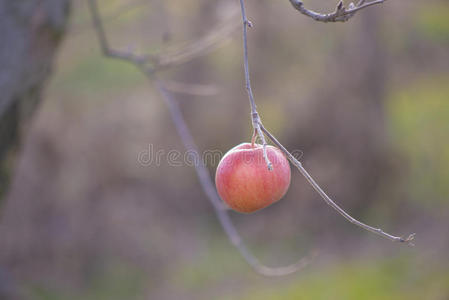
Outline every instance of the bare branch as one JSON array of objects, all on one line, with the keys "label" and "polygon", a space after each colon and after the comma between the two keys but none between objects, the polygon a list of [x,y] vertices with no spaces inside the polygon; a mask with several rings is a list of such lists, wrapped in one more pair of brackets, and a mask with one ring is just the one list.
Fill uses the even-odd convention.
[{"label": "bare branch", "polygon": [[92,17],[93,23],[97,33],[97,37],[99,41],[102,51],[105,56],[131,62],[140,68],[142,68],[142,65],[152,60],[152,56],[139,56],[132,53],[117,51],[111,48],[110,47],[104,28],[103,24],[98,8],[96,0],[88,0],[89,7]]},{"label": "bare branch", "polygon": [[261,130],[272,140],[275,145],[281,149],[291,162],[300,172],[306,179],[314,189],[322,198],[325,202],[350,222],[366,230],[379,235],[388,239],[395,242],[401,242],[413,246],[412,242],[414,238],[415,234],[411,234],[406,238],[399,237],[391,235],[385,232],[379,228],[375,228],[365,224],[355,219],[347,213],[330,198],[321,188],[297,159],[271,134],[261,123],[260,125]]},{"label": "bare branch", "polygon": [[250,78],[248,57],[247,34],[247,28],[253,26],[251,22],[247,18],[245,9],[244,0],[240,0],[241,12],[243,24],[243,38],[244,60],[244,66],[246,86],[247,91],[250,103],[251,109],[252,124],[255,131],[261,140],[263,147],[263,154],[268,170],[272,170],[272,164],[269,159],[267,153],[267,144],[264,136],[259,126],[260,122],[260,119],[255,102],[254,97],[252,90]]},{"label": "bare branch", "polygon": [[[182,115],[178,104],[163,84],[155,79],[154,72],[164,67],[171,67],[204,54],[218,44],[219,38],[206,37],[198,42],[191,44],[191,48],[187,47],[176,52],[167,56],[158,57],[154,56],[141,56],[126,52],[117,51],[111,48],[108,42],[98,10],[96,0],[88,0],[90,9],[100,45],[105,56],[126,61],[136,66],[150,78],[154,80],[157,88],[161,94],[168,108],[179,135],[186,149],[199,153]],[[264,147],[264,155],[268,169],[273,168],[266,154],[266,142],[264,133],[279,147],[320,195],[326,203],[336,210],[351,223],[396,242],[404,242],[411,245],[415,234],[410,235],[405,239],[388,234],[379,229],[367,225],[353,218],[329,198],[295,157],[289,153],[263,125],[258,114],[251,87],[248,59],[247,36],[247,28],[252,26],[245,15],[244,0],[240,0],[243,26],[244,63],[246,86],[251,107],[251,115],[254,131],[261,140]],[[262,265],[243,243],[241,238],[227,213],[227,209],[217,194],[212,180],[202,161],[194,167],[203,190],[212,204],[220,223],[229,239],[248,263],[259,273],[268,276],[281,276],[295,272],[309,263],[312,257],[301,258],[298,262],[285,267],[273,268]],[[362,0],[356,6],[351,5],[347,11],[340,2],[335,14],[322,15],[303,9],[304,13],[320,21],[328,22],[344,21],[352,17],[355,12],[369,6],[383,2],[379,0],[366,3]],[[290,0],[296,8],[302,7],[302,2]],[[230,34],[228,30],[219,36]]]},{"label": "bare branch", "polygon": [[[244,62],[246,85],[250,101],[252,113],[253,126],[258,135],[266,146],[263,132],[280,148],[292,163],[301,173],[307,180],[314,189],[323,199],[327,204],[333,208],[350,222],[364,229],[377,234],[395,242],[401,242],[413,245],[412,241],[414,238],[415,234],[410,234],[407,238],[397,237],[389,234],[383,231],[379,228],[375,228],[367,225],[355,219],[347,213],[332,200],[321,188],[297,159],[264,127],[256,110],[256,106],[252,92],[248,65],[247,34],[247,26],[251,27],[253,25],[247,19],[244,6],[244,0],[240,0],[243,23],[244,58]],[[347,21],[357,11],[372,5],[384,2],[384,0],[376,0],[368,3],[364,0],[360,0],[357,5],[351,4],[349,9],[344,8],[342,1],[340,1],[335,12],[327,15],[322,15],[311,11],[304,8],[302,2],[298,0],[290,0],[293,6],[305,14],[319,21],[328,22]]]},{"label": "bare branch", "polygon": [[164,85],[166,89],[174,93],[177,93],[198,96],[213,96],[219,94],[219,89],[216,85],[208,84],[199,84],[185,83],[169,80],[164,80]]},{"label": "bare branch", "polygon": [[[113,21],[117,19],[121,16],[126,14],[131,13],[136,10],[143,9],[143,5],[144,6],[148,4],[148,0],[136,0],[121,4],[108,15],[103,15],[101,18],[103,24]],[[72,22],[70,30],[72,35],[81,33],[91,29],[91,25],[83,21],[85,20],[81,20],[78,22]]]},{"label": "bare branch", "polygon": [[197,40],[179,48],[160,55],[156,60],[156,68],[165,68],[187,62],[193,59],[207,54],[218,47],[222,43],[226,42],[227,38],[238,28],[238,22],[236,22],[236,15],[232,15],[229,19],[217,25],[209,31],[209,34]]},{"label": "bare branch", "polygon": [[199,39],[186,44],[176,49],[168,50],[164,53],[153,55],[148,54],[144,55],[139,55],[129,52],[116,50],[110,47],[98,7],[96,0],[88,0],[89,8],[91,12],[93,22],[102,51],[105,56],[131,62],[144,72],[148,74],[173,66],[182,64],[209,53],[225,42],[230,35],[237,29],[238,25],[236,21],[237,14],[232,14],[228,19],[217,25],[209,31],[209,34]]},{"label": "bare branch", "polygon": [[[270,276],[281,276],[290,274],[295,272],[307,265],[313,258],[317,254],[313,254],[309,257],[305,257],[293,264],[283,267],[274,268],[263,265],[259,261],[243,243],[241,238],[231,220],[224,205],[217,194],[208,171],[203,161],[199,161],[195,166],[196,172],[203,190],[210,201],[221,224],[230,241],[238,250],[247,262],[253,267],[255,271],[263,275]],[[186,149],[190,152],[195,153],[199,153],[197,146],[196,146],[185,122],[178,104],[173,98],[161,82],[156,81],[156,85],[169,109],[173,121],[180,137]]]},{"label": "bare branch", "polygon": [[[307,265],[317,254],[313,252],[311,256],[302,258],[295,263],[284,267],[278,267],[274,268],[263,265],[259,261],[245,245],[230,218],[227,207],[220,199],[216,192],[213,182],[203,161],[199,161],[195,166],[196,173],[202,188],[213,207],[222,227],[230,241],[237,249],[250,266],[258,273],[267,276],[284,276],[295,272]],[[118,52],[110,48],[97,8],[96,0],[88,0],[90,4],[90,9],[94,23],[95,28],[100,45],[105,56],[126,61],[138,67],[146,76],[154,81],[156,86],[169,110],[177,131],[185,148],[190,152],[199,153],[197,147],[180,111],[179,106],[163,83],[155,79],[154,72],[149,71],[142,66],[144,57],[136,56],[132,53]]]},{"label": "bare branch", "polygon": [[351,2],[348,7],[345,7],[342,0],[339,1],[334,12],[328,14],[324,14],[313,11],[306,8],[301,0],[289,0],[293,7],[303,14],[317,21],[324,22],[346,22],[351,18],[359,11],[365,8],[385,2],[387,0],[374,0],[367,2],[364,0],[360,0],[356,5]]}]

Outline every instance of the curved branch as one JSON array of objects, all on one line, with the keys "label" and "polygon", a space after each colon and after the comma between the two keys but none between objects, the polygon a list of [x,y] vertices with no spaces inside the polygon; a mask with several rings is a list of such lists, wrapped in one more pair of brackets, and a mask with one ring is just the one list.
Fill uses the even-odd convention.
[{"label": "curved branch", "polygon": [[104,56],[117,59],[126,61],[131,62],[135,65],[141,68],[143,64],[148,63],[148,61],[155,59],[151,56],[140,56],[132,53],[119,51],[115,50],[110,47],[100,14],[96,0],[88,0],[89,9],[91,13],[92,17],[93,24],[95,28],[98,40],[100,44],[102,52]]},{"label": "curved branch", "polygon": [[[165,66],[173,66],[181,63],[186,59],[191,59],[203,52],[203,47],[194,48],[187,57],[181,55],[182,59],[171,60],[165,64],[158,63],[158,59],[154,57],[140,56],[130,53],[116,51],[110,48],[98,11],[96,0],[88,0],[98,39],[104,55],[126,61],[136,66],[151,79],[153,79],[167,106],[179,135],[186,149],[198,153],[198,150],[176,102],[163,84],[155,79],[154,72]],[[246,17],[244,5],[244,0],[240,0],[243,23],[244,63],[246,85],[251,106],[251,115],[254,129],[266,148],[266,144],[264,133],[278,146],[324,200],[328,204],[353,224],[396,242],[403,242],[412,245],[414,234],[410,235],[405,239],[391,235],[379,229],[367,225],[355,219],[348,214],[327,196],[298,160],[263,126],[257,112],[250,81],[248,61],[247,38],[247,28],[252,26]],[[204,162],[200,161],[195,167],[201,186],[212,205],[221,224],[228,238],[244,258],[253,268],[258,273],[268,276],[281,276],[295,272],[309,263],[313,256],[302,258],[298,262],[284,267],[274,268],[263,265],[258,260],[243,243],[241,238],[227,213],[227,209],[217,194]],[[357,6],[350,6],[349,10],[344,9],[340,2],[336,14],[322,15],[303,9],[303,13],[310,16],[315,16],[317,20],[325,22],[348,20],[355,12],[368,6],[383,2],[383,0],[378,0],[367,3],[361,0]],[[293,5],[298,8],[302,7],[302,2],[295,0],[290,0]],[[145,67],[149,60],[154,64],[151,68]],[[267,164],[269,169],[271,163],[266,159]],[[213,44],[207,43],[208,47]]]},{"label": "curved branch", "polygon": [[250,103],[251,109],[252,124],[255,132],[260,139],[262,143],[263,147],[263,156],[267,166],[268,170],[272,170],[272,164],[269,159],[267,153],[267,144],[264,135],[259,127],[260,119],[255,102],[254,97],[252,90],[250,78],[249,67],[248,51],[247,40],[247,28],[253,26],[251,22],[247,18],[245,9],[244,0],[240,0],[241,12],[243,24],[243,38],[244,60],[244,67],[246,87]]},{"label": "curved branch", "polygon": [[351,2],[347,8],[344,5],[342,0],[339,1],[334,12],[326,14],[319,13],[305,8],[303,2],[300,0],[289,0],[293,7],[303,14],[317,21],[324,22],[346,22],[351,18],[359,11],[365,8],[385,2],[387,0],[373,0],[367,3],[366,0],[360,0],[356,5]]},{"label": "curved branch", "polygon": [[162,54],[157,58],[155,67],[159,69],[181,64],[190,61],[195,58],[209,53],[219,45],[227,40],[226,37],[228,37],[238,28],[238,24],[233,16],[229,20],[225,21],[221,24],[217,24],[215,27],[210,29],[210,33],[199,39],[175,50],[170,51],[166,54]]},{"label": "curved branch", "polygon": [[291,162],[300,172],[306,179],[313,188],[321,197],[326,203],[334,209],[346,219],[351,223],[356,225],[366,230],[379,235],[392,241],[397,242],[406,243],[409,245],[413,246],[412,242],[414,239],[415,233],[410,234],[407,238],[405,238],[394,236],[383,231],[382,229],[373,227],[365,224],[357,220],[351,216],[331,199],[322,189],[302,165],[276,138],[261,124],[260,125],[261,129],[273,142],[276,146],[280,148],[282,152],[286,155]]},{"label": "curved branch", "polygon": [[166,89],[173,93],[177,93],[181,94],[197,96],[208,96],[208,97],[217,95],[219,93],[219,89],[216,85],[208,84],[204,84],[186,83],[170,80],[164,80],[164,85]]},{"label": "curved branch", "polygon": [[[216,192],[213,182],[203,161],[199,160],[195,166],[195,170],[203,190],[212,204],[221,225],[232,244],[236,247],[247,263],[251,265],[256,272],[266,276],[281,276],[290,274],[295,272],[302,268],[311,261],[315,254],[309,257],[305,257],[299,260],[295,263],[284,267],[278,267],[274,268],[263,265],[259,261],[243,243],[241,238],[231,220],[226,208]],[[177,131],[187,151],[194,153],[199,153],[198,149],[194,142],[193,138],[184,120],[178,104],[161,82],[156,81],[156,85],[166,104],[169,110]]]},{"label": "curved branch", "polygon": [[[247,48],[247,26],[251,27],[253,25],[247,20],[244,6],[244,0],[240,0],[242,16],[244,25],[243,35],[244,45],[244,55],[245,77],[252,110],[253,121],[258,123],[253,126],[264,143],[266,144],[263,133],[264,133],[271,139],[274,144],[279,147],[292,163],[308,181],[309,183],[325,202],[350,222],[355,225],[395,242],[402,242],[411,245],[415,235],[414,233],[405,238],[394,236],[385,232],[379,228],[375,228],[365,224],[357,220],[351,216],[333,201],[321,188],[297,159],[270,133],[263,125],[257,113],[253,95],[252,94],[249,75]],[[315,16],[318,21],[339,21],[341,17],[347,17],[346,21],[350,17],[357,11],[361,9],[385,1],[383,0],[376,0],[371,2],[365,3],[365,0],[360,0],[357,6],[352,5],[351,3],[349,11],[345,9],[341,0],[334,14],[322,15],[312,12],[303,8],[302,2],[298,0],[289,0],[293,5],[299,9],[301,8],[303,13],[310,16]]]},{"label": "curved branch", "polygon": [[[202,188],[212,205],[221,225],[232,245],[234,245],[246,261],[257,273],[267,276],[284,276],[295,272],[302,268],[310,262],[316,254],[315,252],[311,256],[302,258],[295,263],[287,266],[271,268],[261,263],[249,249],[245,246],[228,213],[225,205],[220,199],[216,192],[213,182],[203,161],[200,160],[194,167]],[[196,145],[184,119],[177,103],[163,83],[157,80],[154,73],[155,69],[148,70],[143,66],[146,58],[129,53],[116,51],[110,48],[98,11],[96,0],[89,0],[89,5],[98,39],[104,55],[113,58],[123,60],[138,67],[148,78],[152,79],[156,86],[169,110],[177,131],[185,148],[190,152],[199,153]],[[169,64],[171,66],[180,63],[180,60]],[[262,131],[259,133],[263,136]]]},{"label": "curved branch", "polygon": [[181,47],[168,51],[164,54],[150,55],[151,54],[140,55],[125,51],[115,50],[110,46],[101,16],[98,7],[96,0],[87,0],[89,5],[89,9],[91,13],[93,22],[102,51],[105,56],[131,62],[141,70],[148,74],[173,66],[188,62],[194,59],[207,54],[218,47],[222,43],[237,29],[238,23],[235,22],[233,14],[226,20],[211,29],[208,34],[195,41],[192,41]]}]

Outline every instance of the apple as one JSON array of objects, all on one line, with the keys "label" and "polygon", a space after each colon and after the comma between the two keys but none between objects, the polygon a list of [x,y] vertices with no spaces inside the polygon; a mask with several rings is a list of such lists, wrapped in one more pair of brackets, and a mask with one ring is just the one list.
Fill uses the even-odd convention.
[{"label": "apple", "polygon": [[291,172],[289,162],[282,152],[277,148],[273,146],[267,146],[267,155],[272,164],[272,170],[268,170],[263,154],[263,146],[259,144],[243,143],[231,149],[224,155],[219,164],[216,171],[215,181],[218,193],[222,200],[231,208],[236,211],[243,213],[251,213],[266,207],[280,200],[285,194],[289,188],[291,177]]}]

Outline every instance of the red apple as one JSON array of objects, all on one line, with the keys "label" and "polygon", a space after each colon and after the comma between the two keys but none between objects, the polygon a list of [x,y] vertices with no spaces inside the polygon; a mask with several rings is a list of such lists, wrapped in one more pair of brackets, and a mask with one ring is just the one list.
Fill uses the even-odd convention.
[{"label": "red apple", "polygon": [[237,211],[243,213],[251,213],[266,207],[280,200],[286,193],[290,185],[291,173],[289,162],[284,155],[278,148],[271,146],[267,146],[267,155],[273,166],[272,171],[268,170],[263,154],[263,146],[258,144],[243,143],[228,151],[221,160],[217,168],[215,180],[218,193],[221,198],[228,206]]}]

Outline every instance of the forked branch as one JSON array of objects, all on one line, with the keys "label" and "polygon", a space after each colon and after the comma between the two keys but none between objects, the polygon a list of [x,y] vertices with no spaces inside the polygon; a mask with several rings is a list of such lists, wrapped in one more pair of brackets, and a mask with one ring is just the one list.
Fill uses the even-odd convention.
[{"label": "forked branch", "polygon": [[[183,49],[179,49],[180,56],[175,55],[170,59],[164,59],[154,56],[137,55],[133,53],[118,51],[110,47],[98,10],[96,0],[88,0],[98,40],[105,56],[125,61],[138,67],[147,77],[153,81],[161,94],[169,110],[178,133],[186,149],[198,153],[197,147],[180,111],[178,104],[164,84],[156,79],[155,72],[163,68],[172,67],[203,54],[209,49],[216,47],[220,39],[215,38],[211,40],[207,37],[192,44],[191,48],[185,48],[187,55],[183,55]],[[268,276],[281,276],[296,272],[307,264],[314,256],[303,258],[295,263],[285,267],[273,268],[263,265],[258,260],[243,243],[224,206],[217,194],[212,180],[203,162],[201,161],[195,167],[196,172],[203,190],[212,204],[219,221],[231,243],[235,246],[244,258],[258,273]],[[255,133],[261,140],[265,148],[267,144],[265,138],[264,133],[279,147],[326,202],[352,223],[365,229],[394,241],[411,244],[414,234],[405,239],[393,236],[379,229],[367,225],[353,218],[329,198],[294,156],[289,153],[263,125],[258,114],[250,81],[248,60],[247,37],[247,29],[251,24],[246,17],[244,5],[244,1],[240,0],[243,24],[244,61],[246,85],[251,107],[251,118]],[[357,11],[365,7],[382,2],[380,0],[367,3],[360,1],[357,7],[353,7],[334,16],[330,14],[315,19],[326,22],[347,20]],[[265,150],[265,157],[268,168],[272,167]],[[312,16],[316,13],[304,9],[306,15]],[[299,1],[290,0],[293,5],[299,5]],[[226,35],[230,32],[227,31],[221,35]],[[336,8],[341,11],[342,7]]]},{"label": "forked branch", "polygon": [[[260,274],[268,276],[281,276],[294,273],[310,262],[314,255],[300,259],[296,263],[283,267],[274,268],[263,265],[259,261],[249,250],[244,244],[222,202],[216,192],[213,182],[203,161],[199,160],[195,167],[196,172],[203,190],[209,199],[213,206],[220,223],[232,244],[236,247],[247,262]],[[187,151],[194,153],[199,153],[198,149],[194,142],[193,138],[185,122],[177,102],[167,90],[161,82],[156,82],[156,85],[166,104],[169,110],[177,131]]]},{"label": "forked branch", "polygon": [[260,118],[257,109],[251,85],[249,69],[248,55],[247,38],[247,33],[248,27],[252,27],[252,23],[247,19],[246,14],[244,2],[243,0],[240,0],[241,12],[243,24],[243,38],[244,60],[244,67],[246,87],[251,108],[251,113],[252,125],[254,129],[255,134],[259,137],[262,143],[263,147],[263,156],[265,160],[268,170],[272,170],[272,164],[269,159],[267,153],[267,144],[264,136],[259,126],[260,122]]},{"label": "forked branch", "polygon": [[384,237],[392,241],[406,243],[412,246],[415,234],[411,234],[406,238],[394,236],[383,231],[382,229],[373,227],[365,224],[359,221],[351,216],[331,199],[322,189],[308,172],[303,166],[301,162],[296,159],[265,127],[261,123],[260,126],[261,129],[277,147],[281,149],[281,150],[306,179],[313,188],[321,197],[325,202],[350,222],[366,230]]},{"label": "forked branch", "polygon": [[89,8],[92,14],[92,18],[103,54],[108,57],[131,62],[145,73],[148,74],[182,64],[207,54],[218,47],[222,43],[228,39],[237,28],[238,24],[236,19],[237,15],[233,14],[227,19],[210,30],[208,34],[181,47],[155,55],[146,54],[141,55],[126,51],[115,50],[110,46],[101,16],[98,7],[96,0],[88,0]]},{"label": "forked branch", "polygon": [[[250,100],[253,124],[254,127],[262,141],[266,144],[263,134],[264,132],[275,145],[279,147],[292,163],[300,172],[314,189],[322,198],[325,202],[339,213],[350,222],[366,230],[384,237],[392,241],[406,243],[413,246],[412,241],[414,238],[415,234],[411,234],[406,238],[394,236],[385,232],[379,228],[375,228],[367,225],[355,219],[346,212],[331,199],[321,188],[302,165],[276,138],[264,127],[258,114],[256,108],[254,97],[252,93],[250,78],[249,73],[248,61],[247,32],[247,26],[254,26],[248,22],[245,11],[244,0],[240,0],[242,18],[244,26],[243,34],[244,56],[244,64],[246,84]],[[375,1],[365,4],[363,0],[359,2],[358,10],[362,9],[364,7],[375,4],[374,2],[383,2],[383,0]],[[337,7],[337,11],[344,9],[341,4]],[[289,0],[292,2],[298,3],[300,1]],[[358,11],[353,8],[352,12]],[[257,121],[257,125],[253,123]]]},{"label": "forked branch", "polygon": [[100,14],[98,9],[97,0],[88,0],[89,9],[91,13],[93,24],[95,28],[97,36],[102,52],[104,56],[121,60],[132,63],[137,66],[141,69],[144,64],[151,62],[155,59],[151,56],[145,56],[137,55],[133,53],[115,50],[110,47]]},{"label": "forked branch", "polygon": [[293,7],[303,14],[317,21],[324,22],[346,22],[351,18],[359,11],[368,7],[375,5],[380,4],[387,0],[371,0],[373,1],[360,0],[357,4],[351,3],[346,8],[344,5],[342,0],[339,1],[334,12],[326,14],[319,13],[306,8],[301,0],[289,0]]},{"label": "forked branch", "polygon": [[[110,47],[107,38],[98,10],[96,0],[88,0],[97,36],[104,55],[113,58],[123,60],[138,67],[156,86],[169,110],[177,131],[185,148],[190,152],[199,153],[192,136],[180,110],[178,104],[163,82],[156,79],[155,72],[167,65],[156,65],[150,69],[145,68],[145,63],[147,63],[147,58],[131,53],[116,51]],[[216,192],[213,182],[203,161],[200,160],[194,167],[202,188],[212,205],[221,225],[232,245],[234,245],[249,265],[258,273],[267,276],[284,276],[295,272],[307,265],[313,258],[315,254],[305,257],[290,265],[283,267],[269,267],[261,263],[249,249],[245,246],[228,213],[226,208]],[[170,67],[185,61],[184,59],[174,62],[170,62]],[[189,55],[188,59],[192,59],[197,56]],[[259,129],[261,137],[263,132]],[[256,124],[260,124],[258,118]]]}]

